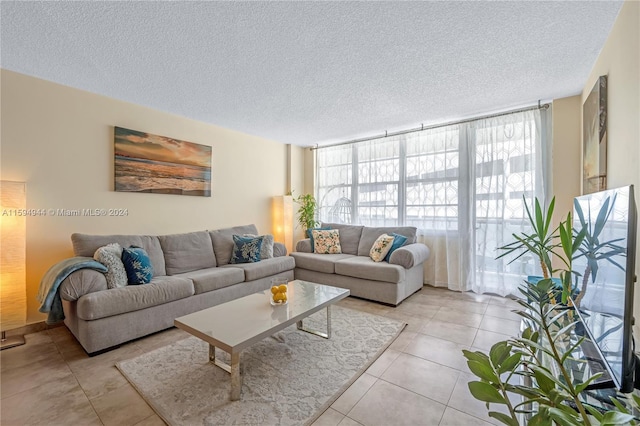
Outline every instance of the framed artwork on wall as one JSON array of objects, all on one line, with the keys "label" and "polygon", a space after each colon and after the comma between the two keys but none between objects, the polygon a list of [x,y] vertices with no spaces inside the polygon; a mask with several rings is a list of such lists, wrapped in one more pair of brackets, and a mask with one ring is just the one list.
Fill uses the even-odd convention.
[{"label": "framed artwork on wall", "polygon": [[142,132],[119,127],[114,127],[114,137],[115,191],[186,195],[211,197],[211,167],[212,147]]},{"label": "framed artwork on wall", "polygon": [[607,114],[607,75],[599,77],[583,106],[583,194],[587,194],[603,190],[607,188],[607,123],[608,119]]}]

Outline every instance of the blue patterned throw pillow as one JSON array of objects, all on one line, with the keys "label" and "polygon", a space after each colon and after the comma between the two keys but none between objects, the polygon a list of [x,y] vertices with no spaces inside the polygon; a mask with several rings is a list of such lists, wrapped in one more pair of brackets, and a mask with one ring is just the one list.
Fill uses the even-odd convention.
[{"label": "blue patterned throw pillow", "polygon": [[252,263],[260,261],[260,253],[264,237],[244,237],[236,235],[233,235],[234,246],[232,256],[230,262],[231,264]]},{"label": "blue patterned throw pillow", "polygon": [[131,246],[128,248],[123,248],[122,259],[127,275],[129,285],[147,284],[153,279],[153,267],[146,251],[139,247]]},{"label": "blue patterned throw pillow", "polygon": [[407,237],[395,233],[391,233],[394,238],[393,244],[392,244],[391,248],[383,260],[387,262],[389,262],[392,253],[397,249],[404,245],[408,239]]}]

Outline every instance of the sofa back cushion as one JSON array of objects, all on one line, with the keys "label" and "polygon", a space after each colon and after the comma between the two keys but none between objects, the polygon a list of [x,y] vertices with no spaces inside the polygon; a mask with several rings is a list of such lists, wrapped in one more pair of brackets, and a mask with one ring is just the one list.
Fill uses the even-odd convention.
[{"label": "sofa back cushion", "polygon": [[[364,227],[365,226],[330,223],[326,223],[322,222],[321,227],[325,227],[339,230],[339,236],[342,253],[355,255],[359,253],[359,244]],[[369,250],[375,239],[375,237],[367,250],[366,254],[368,257]]]},{"label": "sofa back cushion", "polygon": [[237,235],[251,234],[258,235],[257,227],[252,224],[250,225],[238,226],[229,228],[225,228],[217,230],[209,231],[210,236],[213,246],[217,266],[228,265],[232,256],[233,248],[234,244],[232,236]]},{"label": "sofa back cushion", "polygon": [[380,235],[385,234],[391,235],[393,233],[399,234],[408,238],[406,244],[411,244],[416,242],[416,237],[417,227],[364,227],[362,231],[357,253],[360,256],[368,256],[371,249],[376,240]]},{"label": "sofa back cushion", "polygon": [[165,262],[164,255],[159,240],[157,236],[134,235],[94,235],[75,233],[71,236],[75,256],[93,257],[96,250],[101,247],[111,243],[117,243],[124,247],[136,246],[144,249],[147,253],[153,266],[154,276],[162,276],[166,275]]},{"label": "sofa back cushion", "polygon": [[210,234],[206,231],[168,235],[158,237],[164,256],[167,275],[175,275],[181,273],[189,272],[200,269],[210,268],[217,266]]}]

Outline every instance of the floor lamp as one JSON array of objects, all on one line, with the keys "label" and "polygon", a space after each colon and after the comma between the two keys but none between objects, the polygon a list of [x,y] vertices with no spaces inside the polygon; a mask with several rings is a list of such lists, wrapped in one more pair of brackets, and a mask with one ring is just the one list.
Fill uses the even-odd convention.
[{"label": "floor lamp", "polygon": [[21,327],[26,324],[26,217],[25,213],[26,205],[26,184],[21,182],[0,181],[0,319],[0,327],[1,335],[0,350],[24,344],[24,336],[16,336],[6,337],[6,331]]},{"label": "floor lamp", "polygon": [[273,227],[274,240],[284,244],[289,254],[293,251],[293,197],[289,195],[285,195],[283,196],[277,196],[273,197],[272,211]]}]

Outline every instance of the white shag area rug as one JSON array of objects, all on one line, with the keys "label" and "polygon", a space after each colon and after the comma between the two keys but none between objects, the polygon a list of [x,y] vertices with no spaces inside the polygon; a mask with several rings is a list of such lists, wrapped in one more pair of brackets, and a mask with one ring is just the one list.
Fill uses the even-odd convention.
[{"label": "white shag area rug", "polygon": [[[243,377],[242,397],[240,401],[230,402],[230,375],[208,361],[208,344],[193,336],[135,358],[117,363],[117,367],[163,420],[172,426],[185,425],[299,425],[312,423],[373,363],[401,332],[405,324],[397,320],[332,305],[332,337],[328,340],[297,330],[294,325],[244,350],[241,354],[241,365]],[[326,330],[326,309],[305,319],[305,327]],[[215,354],[224,360],[227,354],[221,351]]]}]

